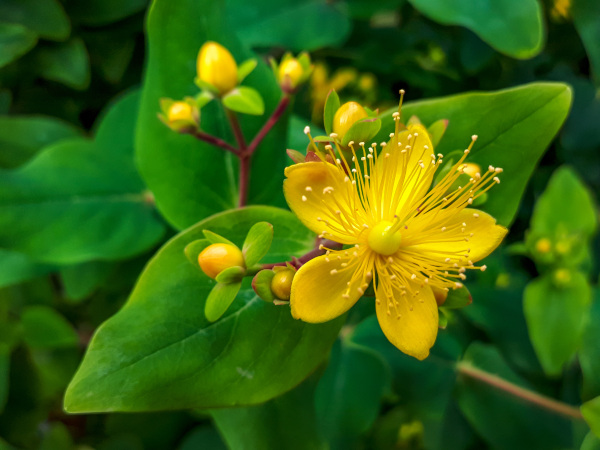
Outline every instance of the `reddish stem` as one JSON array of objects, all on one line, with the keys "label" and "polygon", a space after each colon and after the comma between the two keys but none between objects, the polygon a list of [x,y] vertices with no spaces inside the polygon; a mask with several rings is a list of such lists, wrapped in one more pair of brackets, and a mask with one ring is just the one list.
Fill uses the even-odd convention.
[{"label": "reddish stem", "polygon": [[[263,264],[262,267],[264,269],[271,269],[277,266],[284,266],[289,264],[298,269],[303,265],[309,261],[326,253],[327,249],[338,250],[342,248],[342,244],[333,241],[327,240],[317,239],[315,244],[315,248],[305,254],[299,258],[293,257],[291,261],[267,264]],[[321,245],[324,247],[326,248],[322,248]]]},{"label": "reddish stem", "polygon": [[188,133],[190,134],[198,139],[223,149],[232,153],[239,156],[240,151],[222,139],[212,135],[203,132],[198,130],[190,132]]},{"label": "reddish stem", "polygon": [[239,155],[240,163],[239,190],[239,199],[238,206],[241,207],[245,206],[247,202],[249,183],[250,171],[251,155]]},{"label": "reddish stem", "polygon": [[255,151],[258,146],[273,127],[279,120],[284,113],[288,106],[290,101],[290,97],[285,93],[282,98],[270,117],[248,146],[246,150],[246,154],[252,155]]},{"label": "reddish stem", "polygon": [[244,135],[239,122],[236,114],[232,111],[228,109],[225,109],[228,118],[236,141],[240,152],[243,155],[247,150],[247,146]]}]

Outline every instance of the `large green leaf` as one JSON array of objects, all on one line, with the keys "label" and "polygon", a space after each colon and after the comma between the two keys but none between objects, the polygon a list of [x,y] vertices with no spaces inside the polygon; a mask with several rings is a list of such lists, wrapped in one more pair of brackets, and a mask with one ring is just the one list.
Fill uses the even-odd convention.
[{"label": "large green leaf", "polygon": [[591,299],[591,289],[584,275],[575,271],[571,271],[571,279],[567,286],[558,287],[554,285],[551,275],[545,275],[532,281],[524,291],[524,310],[532,343],[542,366],[548,375],[559,375],[563,367],[574,355],[581,344],[582,335],[588,318]]},{"label": "large green leaf", "polygon": [[213,410],[211,413],[219,430],[230,450],[325,450],[330,448],[320,436],[315,413],[314,400],[317,377],[313,375],[296,388],[261,405],[242,408],[232,408]]},{"label": "large green leaf", "polygon": [[12,62],[33,48],[37,42],[37,35],[30,30],[20,24],[0,23],[0,68]]},{"label": "large green leaf", "polygon": [[38,151],[48,145],[63,139],[81,136],[81,132],[74,126],[57,118],[46,116],[7,116],[0,116],[0,147],[2,151],[0,155],[0,168],[14,168],[26,162]]},{"label": "large green leaf", "polygon": [[215,283],[187,261],[184,250],[187,244],[203,237],[202,230],[208,229],[225,236],[240,247],[251,225],[260,221],[266,221],[274,225],[273,247],[264,261],[271,262],[287,260],[312,248],[315,238],[291,213],[270,207],[250,207],[213,216],[178,235],[165,245],[148,264],[128,302],[121,311],[102,325],[92,340],[87,353],[65,396],[65,409],[70,412],[129,411],[219,407],[260,403],[281,394],[296,385],[315,369],[328,352],[342,323],[340,319],[323,324],[308,324],[293,320],[288,307],[263,302],[253,292],[248,278],[238,296],[222,318],[213,323],[208,322],[204,314],[205,299]]},{"label": "large green leaf", "polygon": [[3,0],[0,3],[0,15],[3,21],[23,25],[44,39],[63,40],[69,36],[70,30],[70,24],[69,19],[62,6],[58,0]]},{"label": "large green leaf", "polygon": [[[492,448],[512,450],[539,448],[569,448],[571,443],[571,423],[568,419],[534,405],[480,380],[463,374],[458,380],[456,393],[461,411],[476,430]],[[512,371],[495,348],[476,342],[469,347],[462,363],[479,370],[488,375],[496,376],[521,388],[534,390],[530,384]]]},{"label": "large green leaf", "polygon": [[573,0],[571,12],[573,18],[573,22],[583,42],[592,68],[592,72],[597,86],[600,85],[600,3],[595,0]]},{"label": "large green leaf", "polygon": [[152,203],[135,169],[133,159],[133,129],[138,102],[137,94],[130,94],[117,103],[105,120],[115,123],[114,136],[120,136],[118,145],[103,135],[101,125],[96,142],[81,139],[64,141],[45,149],[26,165],[15,171],[0,171],[0,247],[24,253],[41,262],[64,264],[72,264],[95,259],[118,259],[137,254],[155,244],[164,232],[164,225],[157,217]]},{"label": "large green leaf", "polygon": [[334,346],[329,364],[317,387],[315,402],[319,426],[332,448],[352,448],[357,438],[366,433],[373,424],[380,412],[382,397],[390,391],[391,372],[387,362],[375,351],[351,342],[341,341]]},{"label": "large green leaf", "polygon": [[[458,149],[465,149],[474,133],[479,136],[467,161],[478,163],[483,168],[493,165],[504,169],[500,183],[489,192],[489,199],[481,208],[493,215],[499,223],[507,226],[512,222],[527,183],[538,161],[566,118],[571,100],[571,90],[567,85],[559,83],[534,83],[527,85],[489,93],[468,93],[437,99],[419,101],[406,104],[402,112],[404,119],[416,114],[426,126],[440,119],[449,119],[449,125],[436,151],[445,154]],[[382,114],[382,129],[376,141],[387,141],[389,132],[393,130],[392,114],[395,109]]]},{"label": "large green leaf", "polygon": [[409,0],[413,6],[430,18],[438,22],[449,25],[461,25],[471,30],[495,49],[510,56],[522,59],[531,58],[541,51],[543,42],[543,23],[542,8],[537,0],[479,0],[475,2],[468,0]]},{"label": "large green leaf", "polygon": [[[156,198],[157,206],[170,223],[180,229],[189,226],[208,215],[237,206],[237,181],[238,161],[234,156],[187,135],[179,135],[158,121],[159,101],[161,97],[180,98],[198,93],[198,89],[194,84],[196,56],[201,45],[208,40],[217,41],[231,50],[238,63],[254,56],[245,50],[231,33],[233,29],[225,21],[223,0],[155,0],[149,14],[147,23],[149,54],[144,82],[140,116],[138,123],[136,148],[139,166],[143,176]],[[250,203],[283,203],[282,185],[283,171],[287,157],[285,151],[286,120],[281,120],[258,148],[252,162],[249,199]],[[264,100],[266,113],[271,114],[280,98],[281,92],[270,69],[261,62],[243,83],[259,91]],[[202,109],[202,127],[206,132],[232,140],[226,119],[217,102],[212,102]],[[267,117],[244,116],[239,117],[246,139],[250,140],[262,126]]]},{"label": "large green leaf", "polygon": [[342,8],[336,3],[323,0],[282,0],[275,2],[268,0],[256,0],[252,2],[248,2],[241,0],[229,0],[227,4],[231,22],[239,36],[247,45],[254,47],[265,47],[276,46],[285,48],[292,51],[310,51],[325,47],[341,45],[345,40],[351,29],[350,21]]}]

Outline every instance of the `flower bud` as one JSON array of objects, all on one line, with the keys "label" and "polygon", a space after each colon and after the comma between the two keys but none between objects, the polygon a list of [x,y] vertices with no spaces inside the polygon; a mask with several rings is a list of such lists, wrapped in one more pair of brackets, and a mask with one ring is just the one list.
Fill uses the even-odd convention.
[{"label": "flower bud", "polygon": [[475,163],[465,163],[465,164],[461,166],[465,169],[463,169],[463,173],[467,174],[470,177],[475,177],[477,173],[481,173],[481,169],[479,165]]},{"label": "flower bud", "polygon": [[547,238],[541,238],[536,242],[535,247],[536,251],[540,253],[541,254],[545,254],[550,252],[551,250],[551,243],[549,239]]},{"label": "flower bud", "polygon": [[333,132],[337,134],[341,140],[344,136],[352,126],[355,123],[360,120],[368,117],[366,110],[361,105],[356,102],[351,101],[344,104],[338,109],[334,116],[333,123]]},{"label": "flower bud", "polygon": [[282,300],[289,301],[291,292],[292,281],[294,277],[296,271],[294,269],[285,267],[285,269],[276,271],[276,272],[271,282],[271,291],[278,299]]},{"label": "flower bud", "polygon": [[198,256],[198,262],[203,272],[211,278],[215,279],[222,271],[231,267],[238,266],[245,267],[245,264],[242,252],[235,246],[228,244],[219,243],[215,244],[212,244],[205,248]]},{"label": "flower bud", "polygon": [[572,279],[572,273],[567,269],[563,268],[559,268],[554,271],[552,275],[553,281],[556,286],[561,288],[569,286]]},{"label": "flower bud", "polygon": [[200,49],[197,60],[197,74],[199,79],[211,85],[218,90],[219,94],[223,95],[230,91],[237,86],[238,82],[237,75],[237,65],[231,53],[224,47],[216,42],[208,41]]},{"label": "flower bud", "polygon": [[187,98],[183,100],[175,100],[164,98],[160,101],[162,113],[158,116],[165,124],[173,130],[179,132],[186,132],[197,128],[200,120],[200,111],[192,98]]},{"label": "flower bud", "polygon": [[304,70],[300,63],[294,58],[289,58],[281,63],[278,70],[278,80],[281,86],[285,89],[292,90],[297,87],[304,75]]}]

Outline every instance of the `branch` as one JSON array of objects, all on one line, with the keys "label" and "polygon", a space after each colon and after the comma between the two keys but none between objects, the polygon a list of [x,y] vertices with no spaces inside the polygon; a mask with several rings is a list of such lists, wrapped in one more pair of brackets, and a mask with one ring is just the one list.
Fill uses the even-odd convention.
[{"label": "branch", "polygon": [[[315,243],[315,248],[305,254],[299,258],[293,257],[291,261],[287,261],[262,265],[262,269],[271,269],[277,266],[285,266],[288,264],[290,264],[297,269],[309,261],[326,253],[327,249],[338,250],[342,248],[342,244],[329,240],[323,240],[318,238]],[[323,249],[321,245],[324,247]]]},{"label": "branch", "polygon": [[469,363],[461,362],[456,365],[460,374],[467,376],[487,384],[512,395],[549,411],[575,419],[582,420],[583,416],[578,408],[545,396],[521,387],[495,375],[476,368]]},{"label": "branch", "polygon": [[239,156],[239,150],[232,146],[228,143],[222,139],[217,137],[198,130],[194,130],[196,131],[191,131],[184,134],[189,134],[193,136],[198,139],[208,143],[214,146],[221,148],[234,154]]},{"label": "branch", "polygon": [[284,113],[288,106],[290,101],[290,97],[286,94],[284,94],[278,105],[270,117],[248,146],[246,150],[246,154],[252,155],[258,146],[273,127],[279,120]]}]

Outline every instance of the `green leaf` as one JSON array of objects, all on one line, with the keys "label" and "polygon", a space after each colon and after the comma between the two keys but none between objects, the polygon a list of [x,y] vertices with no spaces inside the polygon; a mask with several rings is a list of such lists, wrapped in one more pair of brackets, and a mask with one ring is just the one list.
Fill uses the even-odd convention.
[{"label": "green leaf", "polygon": [[287,307],[277,307],[261,300],[252,292],[248,278],[232,305],[220,320],[211,324],[204,316],[205,299],[215,283],[190,265],[182,252],[187,244],[203,237],[202,230],[207,229],[229,236],[239,246],[252,225],[260,220],[272,223],[275,231],[273,245],[266,262],[275,262],[288,259],[290,254],[302,254],[313,249],[314,235],[303,227],[291,213],[270,207],[250,207],[216,215],[179,234],[164,246],[148,264],[125,307],[101,326],[91,340],[86,356],[66,392],[64,407],[68,412],[109,411],[142,411],[195,408],[212,408],[261,403],[281,394],[296,385],[317,367],[329,351],[343,322],[343,318],[323,324],[307,324],[293,319]]},{"label": "green leaf", "polygon": [[585,48],[589,59],[596,86],[600,86],[600,4],[594,0],[577,0],[572,2],[572,4],[570,12],[572,16],[574,25],[577,30]]},{"label": "green leaf", "polygon": [[338,341],[332,350],[331,358],[326,370],[318,384],[315,397],[315,402],[317,414],[317,422],[322,433],[332,447],[341,449],[353,448],[358,438],[370,429],[379,413],[383,396],[390,391],[391,374],[390,368],[384,359],[374,351],[362,346],[350,342]]},{"label": "green leaf", "polygon": [[51,47],[46,47],[40,50],[37,55],[39,59],[39,72],[41,76],[48,80],[57,82],[74,89],[81,90],[85,90],[89,86],[90,80],[90,64],[88,52],[83,41],[79,38],[73,38],[66,43],[56,44]]},{"label": "green leaf", "polygon": [[596,436],[596,437],[600,438],[600,396],[588,401],[584,403],[581,407],[581,411],[584,418],[590,427],[592,431]]},{"label": "green leaf", "polygon": [[531,219],[531,228],[533,232],[553,237],[558,232],[562,231],[571,234],[577,234],[584,238],[588,238],[595,232],[597,225],[597,212],[591,194],[573,170],[567,167],[561,167],[555,171],[542,195],[537,199]]},{"label": "green leaf", "polygon": [[473,299],[468,289],[464,286],[459,289],[453,289],[449,290],[447,298],[443,304],[443,308],[452,309],[458,309],[463,308],[471,304]]},{"label": "green leaf", "polygon": [[580,450],[600,450],[600,438],[595,435],[594,434],[594,433],[590,431],[586,436],[584,439],[580,448]]},{"label": "green leaf", "polygon": [[239,86],[226,94],[222,99],[223,105],[230,110],[240,113],[254,115],[264,115],[264,102],[259,92],[255,89],[244,86]]},{"label": "green leaf", "polygon": [[[457,149],[467,148],[473,133],[479,136],[467,161],[477,163],[482,167],[493,165],[504,169],[500,183],[489,192],[489,198],[482,209],[494,216],[500,224],[507,226],[512,222],[528,181],[538,161],[566,118],[571,101],[571,90],[567,85],[559,83],[534,83],[497,92],[461,94],[444,98],[408,103],[403,106],[403,117],[417,115],[425,125],[430,124],[442,118],[449,119],[448,129],[435,152],[446,154]],[[375,142],[388,141],[388,135],[394,128],[392,117],[395,107],[382,114],[382,129]]]},{"label": "green leaf", "polygon": [[582,396],[584,400],[600,395],[600,377],[597,376],[600,372],[600,328],[598,325],[600,322],[600,289],[595,289],[594,301],[591,307],[589,320],[584,331],[581,348],[578,356],[583,376]]},{"label": "green leaf", "polygon": [[231,241],[209,230],[203,230],[202,232],[205,238],[210,241],[211,244],[221,243],[230,245],[235,246],[235,244]]},{"label": "green leaf", "polygon": [[209,322],[214,322],[220,318],[226,311],[234,300],[241,287],[241,282],[229,284],[217,283],[211,291],[207,298],[205,306],[205,316]]},{"label": "green leaf", "polygon": [[202,425],[195,428],[186,434],[178,450],[196,450],[200,449],[221,450],[227,450],[227,449],[222,439],[217,431],[212,426]]},{"label": "green leaf", "polygon": [[65,293],[65,297],[73,302],[80,302],[88,297],[106,281],[111,272],[115,267],[113,263],[101,261],[91,261],[63,268],[59,271],[62,280]]},{"label": "green leaf", "polygon": [[345,134],[342,140],[342,145],[346,146],[351,141],[368,143],[379,131],[381,127],[381,119],[365,119],[360,121],[355,122]]},{"label": "green leaf", "polygon": [[117,103],[102,122],[115,124],[116,128],[99,127],[96,142],[80,139],[61,142],[45,149],[26,165],[14,171],[0,171],[0,247],[24,253],[40,262],[62,264],[73,264],[96,259],[111,260],[133,256],[153,246],[164,234],[164,225],[156,215],[152,201],[136,171],[133,159],[132,133],[138,101],[137,94],[132,93]]},{"label": "green leaf", "polygon": [[281,0],[277,2],[266,0],[257,0],[250,3],[239,0],[233,0],[227,3],[227,13],[230,18],[232,29],[236,30],[238,37],[251,47],[281,47],[291,51],[310,51],[329,46],[335,47],[341,44],[346,40],[351,28],[350,20],[339,5],[330,3],[325,0],[305,0],[300,2],[293,0]]},{"label": "green leaf", "polygon": [[328,94],[326,99],[323,118],[325,130],[328,137],[333,131],[333,122],[335,114],[340,106],[340,102],[339,97],[336,91],[332,89]]},{"label": "green leaf", "polygon": [[475,3],[469,0],[409,0],[414,7],[433,20],[446,25],[461,25],[471,30],[491,46],[500,52],[518,59],[530,59],[542,50],[544,37],[543,28],[542,8],[536,0],[521,0],[516,2],[511,0],[482,0]]},{"label": "green leaf", "polygon": [[230,450],[274,450],[278,449],[295,450],[325,450],[329,447],[319,434],[318,425],[318,419],[315,415],[314,399],[317,376],[313,375],[292,390],[261,405],[243,408],[221,409],[210,411],[214,421]]},{"label": "green leaf", "polygon": [[0,145],[3,150],[0,154],[0,168],[14,168],[23,164],[44,147],[63,139],[80,137],[82,133],[74,126],[57,118],[44,116],[0,116]]},{"label": "green leaf", "polygon": [[207,239],[200,239],[194,241],[185,246],[184,252],[190,263],[195,267],[199,268],[198,257],[201,252],[207,247],[211,245],[211,241]]},{"label": "green leaf", "polygon": [[69,14],[78,21],[86,25],[98,26],[105,25],[118,21],[141,11],[145,9],[146,5],[148,4],[148,0],[87,0],[83,2],[76,1],[74,2],[69,2]]},{"label": "green leaf", "polygon": [[276,298],[273,294],[271,287],[271,283],[274,276],[275,276],[275,272],[269,269],[265,269],[258,272],[253,279],[252,284],[253,289],[262,300],[269,302],[273,302]]},{"label": "green leaf", "polygon": [[10,347],[4,343],[0,343],[0,412],[1,414],[8,399],[9,389],[10,388],[9,383],[10,359]]},{"label": "green leaf", "polygon": [[259,263],[262,258],[266,255],[271,245],[273,237],[273,227],[270,223],[264,222],[260,222],[251,227],[244,242],[242,250],[247,267],[251,267]]},{"label": "green leaf", "polygon": [[246,272],[244,268],[239,266],[234,266],[226,269],[220,272],[215,279],[218,283],[222,283],[226,284],[239,282],[243,279]]},{"label": "green leaf", "polygon": [[[238,203],[238,161],[234,156],[190,136],[176,134],[163,125],[156,117],[161,97],[180,98],[198,91],[194,85],[195,63],[198,50],[205,41],[212,40],[219,42],[230,50],[238,62],[255,56],[243,48],[231,33],[232,27],[224,21],[227,16],[223,0],[155,0],[147,18],[149,57],[146,67],[136,145],[139,168],[150,190],[155,194],[160,212],[178,229],[183,229],[214,213],[236,207]],[[284,116],[265,138],[252,158],[249,197],[249,203],[284,204],[282,189],[283,171],[287,161],[285,149],[288,116]],[[282,94],[272,72],[261,60],[257,67],[245,81],[245,85],[258,89],[263,97],[267,114],[274,110]],[[202,109],[202,127],[205,132],[234,141],[218,102],[211,102]],[[243,116],[240,120],[244,134],[249,141],[261,129],[265,121],[265,117]]]},{"label": "green leaf", "polygon": [[52,308],[45,306],[37,305],[26,308],[21,317],[21,322],[23,329],[23,336],[25,341],[31,348],[40,349],[50,349],[75,347],[78,343],[79,339],[71,324],[62,316]]},{"label": "green leaf", "polygon": [[568,286],[557,288],[553,282],[551,275],[544,275],[529,283],[524,292],[524,311],[532,343],[542,366],[547,374],[556,376],[560,374],[564,365],[571,359],[580,347],[582,335],[588,317],[591,300],[591,289],[584,275],[578,272],[571,271],[571,280]]},{"label": "green leaf", "polygon": [[254,69],[255,69],[258,63],[257,59],[252,58],[245,61],[239,65],[237,73],[237,80],[239,85]]},{"label": "green leaf", "polygon": [[473,369],[480,375],[497,377],[520,388],[533,390],[531,385],[511,370],[496,349],[491,346],[476,342],[468,348],[463,361],[459,365],[459,371],[461,375],[458,379],[456,394],[461,411],[480,436],[493,448],[511,450],[528,450],[534,448],[570,448],[572,440],[571,431],[572,425],[571,420],[532,404],[467,374],[462,368]]},{"label": "green leaf", "polygon": [[430,135],[431,141],[435,149],[438,145],[443,137],[448,126],[448,120],[444,119],[440,119],[429,126],[427,129]]},{"label": "green leaf", "polygon": [[21,253],[0,249],[0,287],[3,287],[29,280],[48,273],[54,270],[53,266],[37,263],[29,257]]},{"label": "green leaf", "polygon": [[42,438],[42,442],[38,448],[40,450],[69,450],[73,448],[73,441],[65,424],[58,422],[53,422]]},{"label": "green leaf", "polygon": [[0,15],[2,21],[22,25],[44,39],[63,41],[69,36],[71,29],[69,19],[62,6],[58,0],[3,0],[0,4]]},{"label": "green leaf", "polygon": [[33,48],[37,42],[37,35],[33,32],[23,26],[16,24],[0,23],[0,68],[19,58]]}]

